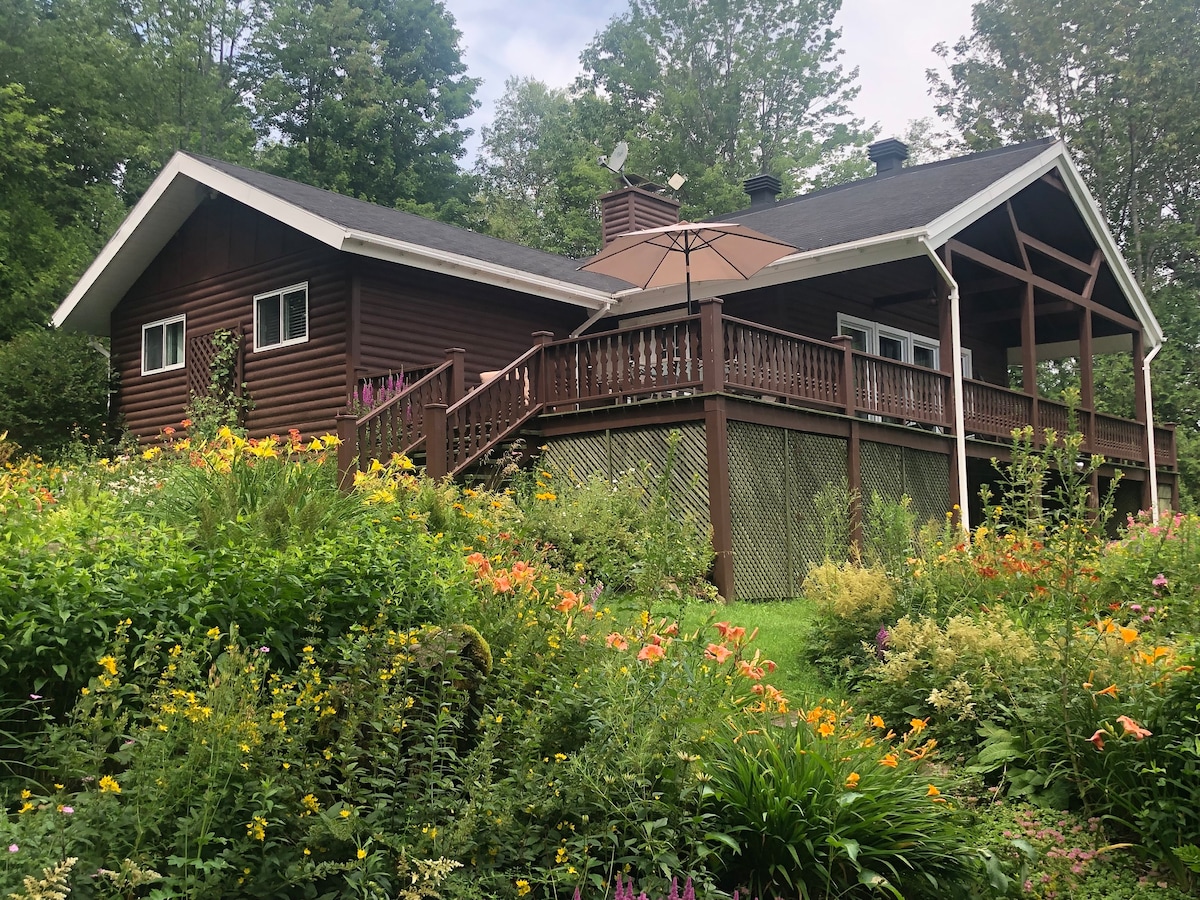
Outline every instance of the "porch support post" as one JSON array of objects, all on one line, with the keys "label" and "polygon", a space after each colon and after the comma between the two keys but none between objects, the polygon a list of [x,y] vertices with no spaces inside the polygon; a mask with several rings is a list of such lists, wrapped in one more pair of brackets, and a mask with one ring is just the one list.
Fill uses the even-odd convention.
[{"label": "porch support post", "polygon": [[546,403],[549,396],[549,368],[547,364],[545,348],[555,338],[551,331],[537,331],[532,333],[535,344],[541,351],[537,357],[534,371],[531,376],[532,383],[530,388],[533,393],[529,400],[532,406],[540,406]]},{"label": "porch support post", "polygon": [[[1095,402],[1093,365],[1092,316],[1091,310],[1085,307],[1079,310],[1080,409],[1078,413],[1078,427],[1083,435],[1082,449],[1089,454],[1093,452],[1095,445]],[[1094,472],[1091,478],[1088,501],[1090,507],[1099,508],[1099,490],[1098,473]]]},{"label": "porch support post", "polygon": [[1035,445],[1041,444],[1041,432],[1038,399],[1034,289],[1032,284],[1027,283],[1024,288],[1021,316],[1022,384],[1024,393],[1031,398],[1030,424],[1033,429],[1033,438]]},{"label": "porch support post", "polygon": [[861,559],[863,543],[863,507],[861,461],[861,446],[860,423],[858,418],[851,419],[847,447],[847,483],[850,503],[849,516],[849,531],[850,549],[852,557]]},{"label": "porch support post", "polygon": [[447,405],[453,405],[465,395],[465,360],[466,350],[462,348],[447,348],[444,352],[447,361],[451,363],[449,386],[449,395],[447,399]]},{"label": "porch support post", "polygon": [[839,398],[846,416],[853,418],[856,412],[856,399],[854,379],[853,350],[853,337],[846,335],[836,335],[831,338],[831,343],[839,346],[843,353],[843,362],[839,380],[840,384]]},{"label": "porch support post", "polygon": [[729,464],[728,424],[725,398],[719,394],[704,397],[704,413],[708,483],[709,516],[713,534],[713,548],[715,555],[713,566],[714,582],[720,594],[728,602],[735,600],[733,545],[732,547],[731,498]]},{"label": "porch support post", "polygon": [[725,377],[724,366],[724,335],[721,318],[723,302],[721,298],[714,297],[700,300],[700,329],[702,370],[702,390],[706,393],[718,393],[723,390]]},{"label": "porch support post", "polygon": [[339,441],[337,449],[338,483],[341,490],[347,492],[353,489],[358,452],[356,418],[353,414],[342,413],[335,417],[337,434]]},{"label": "porch support post", "polygon": [[444,403],[430,403],[425,405],[426,441],[426,475],[433,480],[440,480],[447,475],[449,453],[447,419],[446,413],[448,406]]}]

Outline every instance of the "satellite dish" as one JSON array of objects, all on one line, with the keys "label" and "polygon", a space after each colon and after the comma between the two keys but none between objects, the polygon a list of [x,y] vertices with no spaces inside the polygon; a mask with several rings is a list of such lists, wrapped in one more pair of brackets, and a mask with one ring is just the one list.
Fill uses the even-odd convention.
[{"label": "satellite dish", "polygon": [[678,191],[681,186],[688,180],[686,176],[676,172],[668,180],[667,185],[673,190]]},{"label": "satellite dish", "polygon": [[618,174],[622,171],[628,156],[629,149],[625,140],[617,143],[608,161],[607,167]]}]

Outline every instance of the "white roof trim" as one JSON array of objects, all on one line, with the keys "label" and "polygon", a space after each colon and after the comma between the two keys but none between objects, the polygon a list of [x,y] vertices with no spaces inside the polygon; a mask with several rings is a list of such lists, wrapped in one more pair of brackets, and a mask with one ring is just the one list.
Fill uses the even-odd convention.
[{"label": "white roof trim", "polygon": [[52,324],[102,334],[108,333],[108,317],[117,302],[203,199],[207,187],[310,236],[332,248],[369,257],[400,261],[410,266],[450,274],[470,280],[525,291],[596,310],[613,302],[609,293],[469,257],[367,233],[348,231],[342,226],[182,153],[176,152],[51,317]]},{"label": "white roof trim", "polygon": [[1106,223],[1105,219],[1068,152],[1061,139],[1048,146],[1045,151],[927,225],[928,240],[931,246],[940,246],[956,234],[1054,169],[1058,169],[1069,194],[1075,203],[1137,318],[1142,324],[1151,347],[1160,345],[1164,340],[1162,330]]},{"label": "white roof trim", "polygon": [[[1062,141],[1056,141],[1035,157],[923,227],[904,230],[794,254],[770,264],[746,282],[705,282],[691,286],[693,300],[722,295],[925,255],[921,240],[937,248],[974,222],[1052,170],[1059,169],[1068,190],[1137,317],[1145,329],[1150,349],[1163,343],[1163,332],[1106,224],[1105,219]],[[615,311],[623,314],[684,301],[683,286],[645,292],[634,289],[618,292],[619,307]]]},{"label": "white roof trim", "polygon": [[611,294],[466,256],[364,232],[346,231],[339,249],[358,254],[452,275],[504,288],[516,288],[535,293],[540,296],[593,309],[606,308],[614,302]]}]

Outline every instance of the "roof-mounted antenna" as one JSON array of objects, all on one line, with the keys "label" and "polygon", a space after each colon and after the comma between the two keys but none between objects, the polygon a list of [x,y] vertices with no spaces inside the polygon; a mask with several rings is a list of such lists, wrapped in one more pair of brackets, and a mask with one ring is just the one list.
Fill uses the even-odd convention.
[{"label": "roof-mounted antenna", "polygon": [[627,142],[619,141],[609,156],[599,156],[598,161],[599,165],[618,175],[626,186],[633,186],[623,172],[624,166],[627,160],[629,150]]}]

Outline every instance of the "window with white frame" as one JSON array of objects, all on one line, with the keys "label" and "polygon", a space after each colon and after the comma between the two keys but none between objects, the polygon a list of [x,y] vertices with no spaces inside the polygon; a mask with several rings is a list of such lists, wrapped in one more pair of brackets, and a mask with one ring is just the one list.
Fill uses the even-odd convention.
[{"label": "window with white frame", "polygon": [[255,351],[259,351],[308,341],[308,283],[303,283],[254,297],[254,319]]},{"label": "window with white frame", "polygon": [[142,328],[142,376],[180,368],[184,365],[185,327],[185,316],[181,315],[145,324]]},{"label": "window with white frame", "polygon": [[[838,313],[838,334],[851,337],[853,349],[863,352],[932,369],[940,368],[940,344],[938,340],[871,321]],[[972,351],[968,348],[962,348],[962,375],[967,378],[973,377]]]}]

